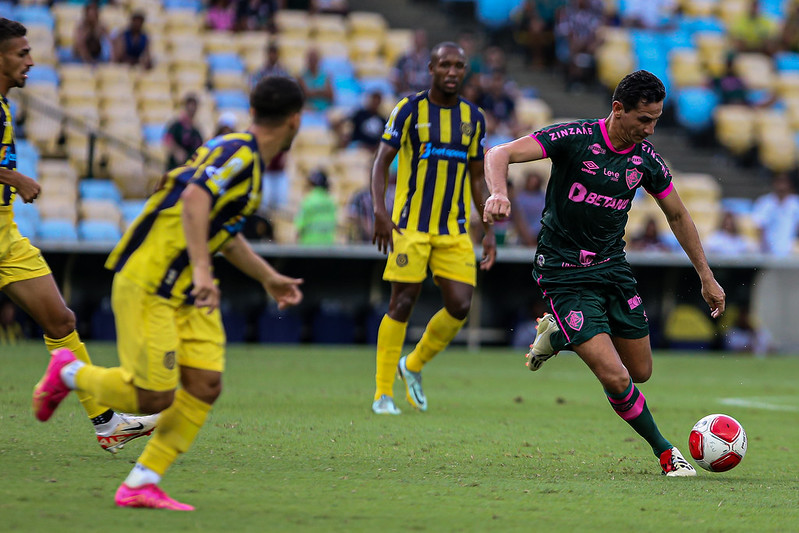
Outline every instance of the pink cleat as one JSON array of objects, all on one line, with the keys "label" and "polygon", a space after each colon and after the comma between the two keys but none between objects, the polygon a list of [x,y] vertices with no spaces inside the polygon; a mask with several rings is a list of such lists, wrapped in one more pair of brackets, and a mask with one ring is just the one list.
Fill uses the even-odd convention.
[{"label": "pink cleat", "polygon": [[193,506],[179,502],[171,498],[156,484],[147,484],[136,488],[132,488],[123,483],[116,492],[115,499],[116,505],[120,507],[163,509],[182,511],[192,511],[196,509]]},{"label": "pink cleat", "polygon": [[36,418],[43,422],[49,420],[58,406],[69,393],[70,389],[64,384],[60,376],[61,370],[67,365],[76,360],[73,352],[65,348],[60,348],[53,351],[50,361],[44,375],[34,388],[32,405]]}]

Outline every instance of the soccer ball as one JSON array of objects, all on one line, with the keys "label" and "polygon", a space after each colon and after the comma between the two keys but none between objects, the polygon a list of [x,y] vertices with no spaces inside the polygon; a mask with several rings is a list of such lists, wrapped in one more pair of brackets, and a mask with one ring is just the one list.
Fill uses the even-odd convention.
[{"label": "soccer ball", "polygon": [[747,436],[741,424],[731,417],[723,414],[711,414],[699,420],[692,428],[689,438],[689,446],[690,454],[699,466],[711,472],[722,472],[730,470],[739,464],[745,455],[747,448]]}]

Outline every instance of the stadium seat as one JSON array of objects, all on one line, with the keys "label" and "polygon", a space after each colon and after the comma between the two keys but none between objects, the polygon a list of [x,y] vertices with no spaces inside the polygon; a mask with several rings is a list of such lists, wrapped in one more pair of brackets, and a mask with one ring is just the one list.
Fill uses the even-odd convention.
[{"label": "stadium seat", "polygon": [[791,52],[779,52],[774,55],[774,63],[775,67],[778,72],[784,72],[788,71],[793,72],[799,71],[799,53]]},{"label": "stadium seat", "polygon": [[139,199],[135,199],[133,200],[123,200],[120,205],[120,210],[124,227],[127,228],[143,210],[147,200]]},{"label": "stadium seat", "polygon": [[62,242],[74,242],[78,240],[78,233],[75,225],[71,220],[56,218],[48,218],[41,221],[38,232],[37,237],[43,240],[54,240]]},{"label": "stadium seat", "polygon": [[206,60],[209,66],[212,71],[217,71],[234,72],[242,74],[245,72],[244,64],[238,55],[234,53],[213,53],[206,56]]},{"label": "stadium seat", "polygon": [[682,88],[677,94],[676,103],[676,119],[679,124],[691,132],[696,133],[700,133],[711,127],[713,123],[713,114],[715,109],[719,104],[718,96],[712,90],[702,87]]},{"label": "stadium seat", "polygon": [[19,233],[24,237],[34,240],[38,232],[39,223],[37,221],[29,219],[17,217],[15,212],[15,217],[14,222],[16,223]]},{"label": "stadium seat", "polygon": [[201,0],[163,0],[163,6],[166,11],[178,11],[183,10],[195,12],[199,12],[203,8],[203,4]]},{"label": "stadium seat", "polygon": [[55,29],[55,20],[48,7],[41,5],[23,5],[16,6],[14,15],[17,21],[28,27],[35,26],[42,26],[51,31]]},{"label": "stadium seat", "polygon": [[213,98],[217,108],[228,108],[249,110],[249,99],[244,91],[236,90],[219,90],[213,92]]},{"label": "stadium seat", "polygon": [[753,206],[753,202],[751,198],[730,197],[720,199],[722,211],[733,213],[738,216],[748,215],[752,212]]},{"label": "stadium seat", "polygon": [[671,51],[669,57],[669,69],[670,77],[675,88],[680,89],[686,87],[694,87],[705,86],[707,79],[697,49],[677,49]]},{"label": "stadium seat", "polygon": [[27,84],[32,85],[43,84],[52,85],[57,87],[59,84],[59,79],[57,71],[54,67],[47,65],[37,65],[28,72]]},{"label": "stadium seat", "polygon": [[475,7],[476,18],[484,26],[494,30],[506,27],[510,24],[510,17],[511,13],[519,4],[518,0],[476,0]]},{"label": "stadium seat", "polygon": [[703,311],[692,305],[686,304],[681,304],[676,306],[666,318],[664,336],[670,348],[675,349],[707,350],[711,348],[716,332],[714,325]]},{"label": "stadium seat", "polygon": [[113,181],[93,179],[82,179],[79,184],[80,197],[83,199],[91,199],[110,200],[117,203],[121,201],[121,194],[118,187]]},{"label": "stadium seat", "polygon": [[105,220],[81,220],[78,225],[78,235],[81,241],[116,243],[121,237],[121,232],[118,225]]},{"label": "stadium seat", "polygon": [[26,203],[17,195],[14,205],[14,218],[18,223],[21,219],[37,226],[41,220],[38,206],[36,202]]},{"label": "stadium seat", "polygon": [[122,215],[118,202],[106,199],[82,199],[79,203],[79,216],[84,221],[101,221],[110,222],[118,228],[122,221]]},{"label": "stadium seat", "polygon": [[741,105],[722,105],[717,107],[714,113],[714,117],[716,128],[716,137],[720,144],[736,155],[742,155],[755,145],[755,113],[751,108]]}]

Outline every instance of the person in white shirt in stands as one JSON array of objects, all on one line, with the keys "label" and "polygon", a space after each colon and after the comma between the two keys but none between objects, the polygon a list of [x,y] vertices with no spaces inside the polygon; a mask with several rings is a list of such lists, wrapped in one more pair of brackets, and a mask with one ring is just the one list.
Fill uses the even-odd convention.
[{"label": "person in white shirt in stands", "polygon": [[758,198],[754,205],[752,217],[760,232],[760,239],[761,251],[777,256],[789,256],[793,251],[799,225],[799,198],[794,191],[794,187],[791,177],[786,173],[779,173],[774,176],[772,183],[772,192]]},{"label": "person in white shirt in stands", "polygon": [[752,240],[741,234],[739,230],[738,221],[734,213],[725,210],[721,217],[719,228],[712,233],[705,242],[705,247],[708,252],[721,255],[736,255],[756,253],[758,250],[757,244]]}]

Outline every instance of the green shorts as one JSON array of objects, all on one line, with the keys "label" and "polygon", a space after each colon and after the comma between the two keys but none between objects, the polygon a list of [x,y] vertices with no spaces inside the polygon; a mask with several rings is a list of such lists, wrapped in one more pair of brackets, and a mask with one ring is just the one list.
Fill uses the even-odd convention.
[{"label": "green shorts", "polygon": [[606,333],[613,337],[629,339],[638,339],[649,335],[648,320],[629,263],[615,263],[584,268],[579,267],[554,269],[534,267],[533,274],[547,304],[557,321],[569,344],[580,344],[601,333]]}]

